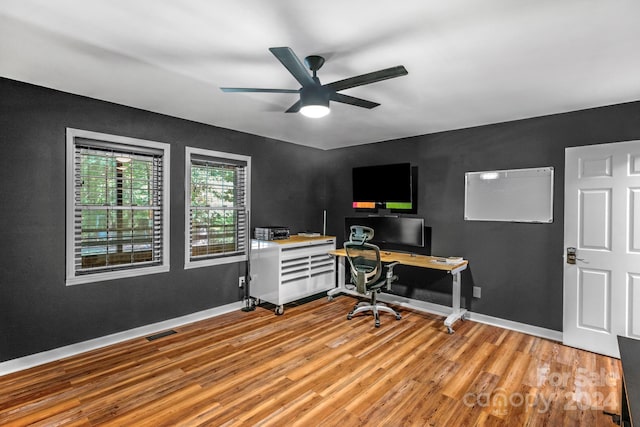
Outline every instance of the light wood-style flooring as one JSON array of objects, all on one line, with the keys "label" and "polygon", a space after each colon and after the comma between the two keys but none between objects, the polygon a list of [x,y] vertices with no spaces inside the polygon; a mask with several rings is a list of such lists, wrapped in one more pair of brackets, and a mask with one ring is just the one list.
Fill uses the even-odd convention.
[{"label": "light wood-style flooring", "polygon": [[442,317],[400,308],[403,318],[399,321],[383,312],[381,328],[374,328],[372,316],[359,316],[347,321],[345,316],[356,300],[348,296],[339,296],[329,303],[325,298],[286,308],[283,317],[259,306],[254,312],[234,312],[175,329],[178,333],[149,342],[144,337],[0,377],[0,426],[100,426],[220,426],[224,425],[385,426],[614,426],[603,410],[618,412],[621,372],[618,360],[571,348],[549,340],[470,321],[456,324],[456,334],[448,335]]}]

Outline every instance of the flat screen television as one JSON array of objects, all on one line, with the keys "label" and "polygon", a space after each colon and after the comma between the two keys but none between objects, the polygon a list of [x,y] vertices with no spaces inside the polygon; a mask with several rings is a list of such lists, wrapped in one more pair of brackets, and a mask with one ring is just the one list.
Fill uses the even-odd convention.
[{"label": "flat screen television", "polygon": [[410,203],[412,200],[412,175],[410,163],[393,164],[358,167],[353,168],[352,176],[353,188],[353,202],[367,202],[376,204],[393,203]]}]

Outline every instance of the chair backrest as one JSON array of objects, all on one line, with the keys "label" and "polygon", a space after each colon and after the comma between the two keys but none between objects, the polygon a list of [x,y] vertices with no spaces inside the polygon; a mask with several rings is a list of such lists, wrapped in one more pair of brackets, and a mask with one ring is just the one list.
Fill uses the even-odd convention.
[{"label": "chair backrest", "polygon": [[370,240],[374,237],[374,230],[370,227],[358,225],[351,225],[350,230],[349,242],[364,243]]},{"label": "chair backrest", "polygon": [[349,241],[344,243],[344,247],[347,259],[349,263],[352,282],[355,282],[357,291],[363,294],[367,292],[367,285],[373,284],[379,281],[382,271],[382,266],[379,247],[370,243]]}]

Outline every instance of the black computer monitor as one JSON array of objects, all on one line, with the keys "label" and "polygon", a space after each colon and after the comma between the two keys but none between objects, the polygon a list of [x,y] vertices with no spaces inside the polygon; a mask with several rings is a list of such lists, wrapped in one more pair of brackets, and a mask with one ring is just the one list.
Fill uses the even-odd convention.
[{"label": "black computer monitor", "polygon": [[399,245],[410,247],[417,247],[421,248],[425,247],[425,227],[423,218],[396,217],[378,216],[371,216],[367,217],[345,217],[345,240],[349,240],[350,228],[353,225],[361,225],[369,227],[374,230],[374,236],[371,242],[382,247],[389,247]]}]

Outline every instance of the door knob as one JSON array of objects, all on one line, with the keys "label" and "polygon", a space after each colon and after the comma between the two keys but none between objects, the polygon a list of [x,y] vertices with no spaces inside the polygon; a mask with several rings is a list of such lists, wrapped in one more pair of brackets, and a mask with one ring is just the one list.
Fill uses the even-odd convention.
[{"label": "door knob", "polygon": [[585,263],[589,263],[585,259],[579,258],[577,258],[576,253],[576,248],[574,247],[567,247],[567,251],[566,262],[569,264],[576,264],[576,261],[580,261]]}]

